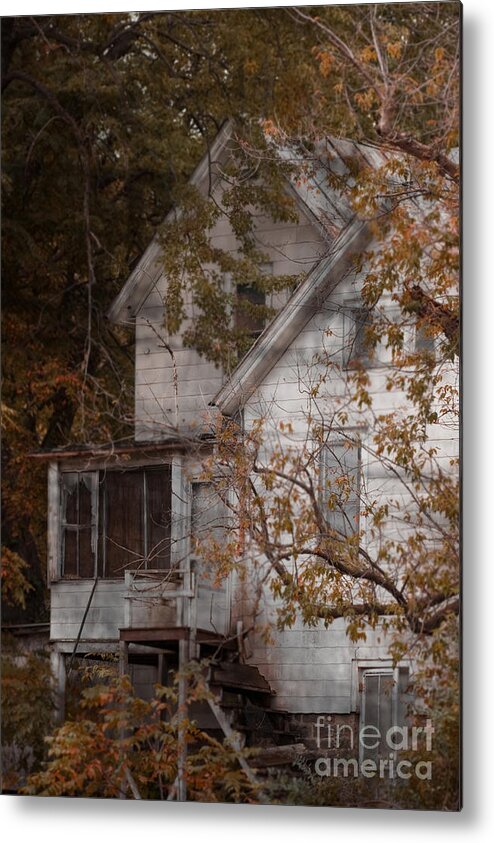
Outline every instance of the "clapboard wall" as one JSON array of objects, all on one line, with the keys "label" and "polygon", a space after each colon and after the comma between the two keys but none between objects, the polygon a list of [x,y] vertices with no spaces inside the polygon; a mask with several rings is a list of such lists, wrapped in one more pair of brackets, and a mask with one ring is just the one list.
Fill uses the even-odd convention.
[{"label": "clapboard wall", "polygon": [[[194,349],[184,347],[181,335],[196,315],[190,293],[186,293],[184,302],[186,319],[179,334],[170,336],[163,327],[164,317],[163,303],[166,291],[166,279],[162,274],[135,316],[136,345],[135,358],[135,434],[137,440],[162,439],[173,434],[174,429],[194,433],[211,430],[216,415],[209,405],[228,375],[228,371],[207,361]],[[299,211],[298,223],[276,222],[259,214],[254,220],[256,245],[267,257],[266,271],[274,275],[297,275],[310,269],[324,253],[327,245],[316,230]],[[238,243],[233,234],[226,215],[222,215],[211,231],[211,246],[238,255]],[[278,309],[287,301],[288,293],[277,293],[268,298],[267,304]],[[221,184],[216,188],[215,199],[221,200]],[[230,292],[229,280],[225,276],[225,291]]]},{"label": "clapboard wall", "polygon": [[[274,708],[302,713],[348,713],[355,709],[359,666],[367,664],[390,664],[388,643],[382,628],[368,629],[366,640],[354,645],[346,635],[344,619],[335,620],[326,630],[323,623],[310,630],[298,620],[292,628],[281,631],[276,628],[276,604],[269,589],[264,588],[261,601],[255,602],[256,582],[264,580],[268,567],[261,557],[253,567],[248,589],[237,590],[233,612],[246,623],[252,622],[255,614],[257,627],[268,626],[271,630],[268,644],[259,632],[251,636],[251,660],[275,689]],[[351,272],[338,285],[247,400],[244,407],[244,424],[247,429],[260,419],[264,420],[264,446],[258,459],[268,464],[273,447],[306,447],[309,418],[331,424],[337,409],[347,404],[351,392],[343,362],[343,351],[346,340],[345,314],[350,304],[358,302],[363,275]],[[413,503],[400,479],[386,469],[382,462],[365,451],[365,445],[371,446],[375,416],[394,410],[406,412],[407,402],[404,392],[390,391],[385,387],[392,364],[390,352],[380,345],[369,368],[372,409],[348,407],[347,431],[358,427],[364,444],[361,481],[367,495],[377,501],[395,501],[382,528],[384,537],[405,537],[407,528],[397,516],[398,507],[411,507]],[[458,453],[458,431],[439,425],[430,425],[428,445],[437,447],[437,461],[445,468]],[[370,553],[378,551],[378,544],[366,536],[365,517],[361,522],[364,545]],[[454,383],[458,376],[455,367],[443,371],[444,382]],[[411,325],[405,340],[412,349],[415,339],[414,329]],[[393,319],[393,303],[383,298],[382,306]],[[292,429],[289,436],[280,431],[280,423],[291,423]]]},{"label": "clapboard wall", "polygon": [[[126,589],[123,579],[119,581],[107,580],[99,580],[83,627],[82,641],[114,642],[119,640],[119,628],[125,626],[125,599]],[[93,580],[62,580],[51,584],[50,637],[53,642],[75,641],[79,633],[84,614],[93,586]]]}]

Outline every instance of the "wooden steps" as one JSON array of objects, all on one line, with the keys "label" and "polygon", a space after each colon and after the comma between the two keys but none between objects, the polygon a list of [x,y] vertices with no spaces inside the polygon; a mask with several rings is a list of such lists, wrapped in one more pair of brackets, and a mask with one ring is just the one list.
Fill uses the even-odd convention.
[{"label": "wooden steps", "polygon": [[268,682],[255,665],[242,664],[237,662],[220,662],[211,666],[210,671],[209,682],[210,686],[215,686],[243,693],[248,692],[264,695],[269,697],[275,694]]}]

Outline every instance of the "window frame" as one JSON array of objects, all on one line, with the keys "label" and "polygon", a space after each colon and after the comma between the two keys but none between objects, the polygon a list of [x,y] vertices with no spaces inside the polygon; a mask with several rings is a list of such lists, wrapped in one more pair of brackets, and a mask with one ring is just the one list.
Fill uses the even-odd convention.
[{"label": "window frame", "polygon": [[243,306],[244,302],[253,307],[266,307],[266,292],[251,284],[238,284],[236,288],[235,315],[235,330],[244,332],[255,340],[263,331],[266,326],[266,321],[265,317],[256,316],[248,311],[250,309]]},{"label": "window frame", "polygon": [[[353,299],[344,300],[342,308],[343,325],[342,369],[351,371],[360,367],[369,368],[374,366],[376,362],[375,355],[375,349],[370,349],[364,341],[363,345],[363,353],[354,354],[357,338],[360,334],[364,335],[368,326],[372,325],[373,319],[372,309],[366,306],[361,299]],[[361,328],[358,327],[358,322],[354,314],[358,312],[367,314]]]},{"label": "window frame", "polygon": [[[106,581],[124,581],[126,570],[169,570],[173,564],[174,521],[174,461],[160,461],[132,462],[122,465],[109,465],[94,464],[81,467],[80,464],[52,465],[49,475],[49,546],[48,550],[49,572],[49,581],[63,580],[68,581],[92,580],[97,577]],[[141,473],[143,489],[142,502],[143,512],[142,563],[136,567],[124,566],[120,575],[113,572],[107,575],[106,570],[106,544],[104,526],[107,508],[107,500],[103,484],[106,474],[120,474],[131,471]],[[64,508],[64,478],[66,474],[92,475],[91,511],[95,510],[95,516],[91,524],[91,543],[94,548],[94,564],[92,577],[65,574],[65,536],[67,528],[79,534],[80,526],[66,522]],[[148,496],[146,495],[147,477],[150,472],[157,472],[167,469],[169,474],[168,479],[169,542],[166,564],[159,567],[153,565],[148,558],[150,528],[149,524],[150,514]],[[54,507],[56,483],[56,513]]]},{"label": "window frame", "polygon": [[[365,724],[362,717],[363,692],[362,683],[364,674],[392,674],[394,679],[394,696],[396,694],[395,711],[397,715],[400,702],[399,697],[402,692],[405,698],[404,703],[407,697],[411,698],[413,694],[409,689],[413,679],[412,663],[409,659],[402,660],[394,666],[390,658],[377,657],[373,658],[352,658],[352,673],[351,710],[359,714],[359,764],[365,760],[365,749],[360,742],[360,731]],[[400,676],[407,675],[407,691],[400,691]],[[402,725],[406,726],[410,725],[408,716],[405,712]],[[400,725],[395,716],[393,725]],[[389,750],[396,756],[398,751]]]},{"label": "window frame", "polygon": [[413,352],[417,355],[429,355],[435,362],[437,355],[436,339],[435,335],[427,330],[427,326],[422,320],[417,320],[414,325],[413,340]]},{"label": "window frame", "polygon": [[[249,313],[247,308],[243,308],[241,303],[246,301],[250,305],[257,307],[261,306],[265,308],[269,307],[268,302],[268,295],[266,291],[248,282],[246,283],[239,283],[235,285],[235,302],[233,308],[234,326],[237,331],[245,331],[248,336],[255,340],[261,335],[266,327],[267,321],[265,316],[262,318]],[[267,277],[273,275],[273,262],[267,262],[260,265],[259,269],[262,275]],[[255,297],[263,299],[256,302]],[[251,299],[249,293],[253,294]]]},{"label": "window frame", "polygon": [[[362,511],[361,499],[364,475],[364,437],[367,429],[361,425],[347,428],[334,429],[329,432],[323,443],[319,444],[318,462],[319,466],[319,504],[323,518],[329,529],[338,529],[331,526],[329,522],[332,512],[344,514],[349,527],[353,526],[351,532],[345,533],[345,538],[350,538],[361,533],[363,528],[364,518]],[[353,439],[356,445],[357,451],[357,457],[355,491],[355,503],[356,513],[355,526],[351,524],[350,518],[346,515],[344,505],[334,510],[327,510],[327,486],[328,468],[325,455],[332,446],[340,446],[344,442]],[[354,501],[351,495],[345,503],[349,504]]]},{"label": "window frame", "polygon": [[[62,579],[68,580],[89,579],[91,577],[83,577],[80,573],[80,536],[83,531],[90,529],[90,544],[94,558],[94,567],[93,572],[97,571],[98,563],[99,521],[98,492],[98,473],[91,470],[80,470],[74,469],[60,473],[60,571]],[[77,499],[76,508],[78,518],[80,510],[80,483],[84,475],[90,476],[90,507],[91,515],[89,524],[82,525],[78,523],[67,522],[65,517],[66,511],[66,499],[64,493],[63,477],[70,474],[75,474],[78,478],[76,486],[77,490]],[[76,535],[76,573],[72,575],[65,572],[65,544],[67,532]]]}]

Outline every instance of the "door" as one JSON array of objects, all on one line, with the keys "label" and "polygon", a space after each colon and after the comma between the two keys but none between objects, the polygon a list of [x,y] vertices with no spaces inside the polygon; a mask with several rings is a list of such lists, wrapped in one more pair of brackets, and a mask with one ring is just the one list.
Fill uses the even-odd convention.
[{"label": "door", "polygon": [[[389,733],[394,727],[404,728],[407,724],[407,700],[408,670],[399,668],[363,670],[361,678],[361,708],[360,731],[360,760],[371,759],[377,763],[380,759],[388,759],[396,757],[395,744]],[[365,733],[361,731],[366,727],[370,727]],[[363,733],[366,737],[362,740]]]}]

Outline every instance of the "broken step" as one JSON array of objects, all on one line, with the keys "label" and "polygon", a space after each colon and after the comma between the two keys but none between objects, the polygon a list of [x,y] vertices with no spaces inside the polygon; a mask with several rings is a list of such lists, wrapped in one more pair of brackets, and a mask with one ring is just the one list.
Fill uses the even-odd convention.
[{"label": "broken step", "polygon": [[209,683],[238,691],[249,691],[272,696],[276,693],[271,687],[268,682],[255,665],[250,665],[233,662],[219,662],[221,663],[211,665]]}]

